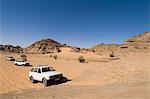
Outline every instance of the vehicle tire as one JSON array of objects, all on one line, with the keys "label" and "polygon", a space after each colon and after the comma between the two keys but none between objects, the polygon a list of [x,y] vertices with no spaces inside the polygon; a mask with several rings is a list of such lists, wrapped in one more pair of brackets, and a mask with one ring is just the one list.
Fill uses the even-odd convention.
[{"label": "vehicle tire", "polygon": [[48,80],[45,78],[44,77],[42,81],[44,86],[48,86]]},{"label": "vehicle tire", "polygon": [[63,78],[61,77],[59,81],[61,84],[63,82]]},{"label": "vehicle tire", "polygon": [[34,79],[31,75],[30,79],[32,83],[35,83],[37,81],[35,80]]}]

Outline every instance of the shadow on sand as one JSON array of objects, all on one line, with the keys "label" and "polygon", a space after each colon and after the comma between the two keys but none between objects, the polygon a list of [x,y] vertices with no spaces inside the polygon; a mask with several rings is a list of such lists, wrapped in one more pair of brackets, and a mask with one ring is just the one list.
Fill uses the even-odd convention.
[{"label": "shadow on sand", "polygon": [[23,67],[32,67],[34,65],[29,64],[31,65],[16,65],[14,66]]},{"label": "shadow on sand", "polygon": [[[62,80],[56,81],[49,81],[47,87],[49,86],[62,84],[73,80],[69,79],[68,78],[63,76],[61,79]],[[35,81],[34,83],[39,83],[39,81]],[[42,83],[41,81],[40,83]]]},{"label": "shadow on sand", "polygon": [[57,81],[49,82],[48,86],[57,85],[65,83],[71,81],[71,79],[69,79],[66,77],[61,77],[63,78],[59,81]]},{"label": "shadow on sand", "polygon": [[32,67],[34,65],[28,64],[30,65],[26,65],[23,67]]}]

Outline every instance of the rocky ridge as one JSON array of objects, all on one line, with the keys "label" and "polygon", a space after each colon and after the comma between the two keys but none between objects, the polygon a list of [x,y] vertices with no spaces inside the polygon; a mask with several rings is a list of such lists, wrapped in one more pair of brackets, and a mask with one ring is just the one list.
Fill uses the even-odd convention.
[{"label": "rocky ridge", "polygon": [[123,44],[98,44],[89,49],[90,50],[94,52],[101,53],[101,54],[104,53],[111,53],[109,52],[114,51],[116,53],[125,53],[139,51],[150,51],[150,31],[146,32],[142,34],[137,35],[137,36],[132,37],[125,41],[124,42]]},{"label": "rocky ridge", "polygon": [[134,51],[150,51],[150,31],[146,32],[130,38],[123,42],[125,43],[121,44],[98,44],[90,48],[84,48],[82,49],[78,47],[69,46],[65,44],[62,44],[54,40],[50,39],[43,39],[36,42],[25,48],[21,48],[20,46],[4,45],[0,45],[0,51],[6,51],[19,53],[38,54],[39,54],[56,53],[61,52],[60,47],[68,47],[72,49],[71,51],[74,52],[81,52],[83,50],[91,51],[96,53],[101,54],[106,53],[104,54],[114,51],[118,53],[122,53]]}]

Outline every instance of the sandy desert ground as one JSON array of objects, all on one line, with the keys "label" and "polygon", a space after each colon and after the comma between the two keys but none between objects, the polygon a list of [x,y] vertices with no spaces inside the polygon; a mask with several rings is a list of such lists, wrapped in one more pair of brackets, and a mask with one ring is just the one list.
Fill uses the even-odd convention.
[{"label": "sandy desert ground", "polygon": [[[71,80],[67,82],[62,84],[45,87],[40,83],[33,84],[29,81],[28,77],[28,73],[31,67],[24,67],[16,66],[11,62],[4,59],[4,56],[9,54],[15,57],[15,58],[19,57],[19,54],[4,52],[0,52],[0,98],[3,99],[84,99],[82,98],[91,99],[149,99],[150,97],[149,92],[150,94],[150,53],[139,52],[129,53],[122,57],[120,56],[116,58],[110,58],[106,56],[99,56],[91,52],[75,53],[69,51],[69,48],[61,48],[62,52],[57,54],[59,59],[55,60],[49,56],[51,54],[27,54],[28,61],[33,65],[42,64],[47,64],[51,66],[57,70],[63,72],[64,76]],[[87,61],[87,63],[79,63],[77,59],[79,55],[83,55]]]}]

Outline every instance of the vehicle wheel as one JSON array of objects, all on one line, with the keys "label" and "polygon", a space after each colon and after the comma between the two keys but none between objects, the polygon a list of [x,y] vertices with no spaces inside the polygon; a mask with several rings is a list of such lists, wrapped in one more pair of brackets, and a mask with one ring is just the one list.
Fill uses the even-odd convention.
[{"label": "vehicle wheel", "polygon": [[62,83],[63,82],[63,78],[60,78],[59,82]]},{"label": "vehicle wheel", "polygon": [[32,76],[31,75],[30,79],[32,83],[35,83],[36,82]]},{"label": "vehicle wheel", "polygon": [[48,82],[46,78],[45,79],[44,77],[42,81],[44,86],[47,86],[48,84]]}]

